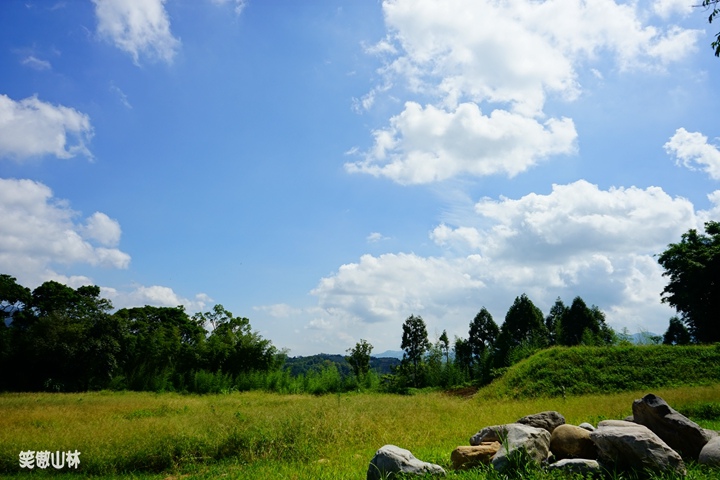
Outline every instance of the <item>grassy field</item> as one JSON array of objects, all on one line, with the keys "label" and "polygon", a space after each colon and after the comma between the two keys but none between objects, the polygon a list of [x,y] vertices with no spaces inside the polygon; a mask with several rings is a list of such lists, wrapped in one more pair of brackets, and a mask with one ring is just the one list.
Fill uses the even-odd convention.
[{"label": "grassy field", "polygon": [[[374,394],[352,394],[317,396],[283,395],[255,392],[204,396],[123,392],[102,392],[75,394],[0,394],[0,475],[4,478],[23,478],[58,474],[54,468],[30,471],[19,469],[18,453],[29,450],[77,450],[81,452],[77,475],[107,478],[218,478],[363,479],[375,450],[386,444],[394,444],[410,450],[419,458],[449,467],[451,451],[458,445],[467,445],[470,436],[484,426],[512,422],[525,415],[545,410],[557,410],[564,414],[569,423],[596,422],[606,418],[623,418],[631,413],[631,402],[649,391],[638,391],[608,395],[570,396],[563,398],[499,401],[481,397],[467,398],[436,392],[405,396]],[[715,411],[706,407],[720,402],[720,385],[652,390],[678,409],[701,412]],[[452,478],[481,479],[497,478],[492,472],[477,471],[468,473],[449,472]],[[717,478],[714,474],[692,466],[689,479]],[[720,429],[716,420],[698,419],[705,428]],[[531,479],[551,478],[538,472]],[[61,471],[64,477],[72,477],[67,468]]]}]

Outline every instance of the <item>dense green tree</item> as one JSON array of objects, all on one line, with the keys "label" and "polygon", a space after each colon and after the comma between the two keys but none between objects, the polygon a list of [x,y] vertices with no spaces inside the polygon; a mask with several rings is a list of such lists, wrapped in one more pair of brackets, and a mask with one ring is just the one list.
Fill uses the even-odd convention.
[{"label": "dense green tree", "polygon": [[454,355],[454,363],[457,369],[469,377],[472,366],[472,349],[468,340],[459,337],[455,337],[453,349]]},{"label": "dense green tree", "polygon": [[403,325],[403,331],[401,347],[404,351],[402,362],[410,371],[413,386],[417,387],[421,386],[424,355],[431,345],[428,339],[427,329],[422,317],[412,315],[406,319]]},{"label": "dense green tree", "polygon": [[682,322],[678,316],[674,316],[670,318],[668,328],[663,337],[663,344],[670,345],[686,345],[692,343],[692,338],[686,327]]},{"label": "dense green tree", "polygon": [[559,343],[563,345],[571,346],[583,343],[583,336],[587,330],[592,335],[597,335],[600,331],[600,326],[597,319],[580,296],[576,296],[570,307],[560,320],[560,328]]},{"label": "dense green tree", "polygon": [[484,306],[474,318],[469,327],[469,336],[468,340],[472,352],[473,362],[480,364],[486,353],[492,349],[499,335],[500,331],[492,316]]},{"label": "dense green tree", "polygon": [[172,390],[183,381],[176,377],[200,367],[200,352],[205,339],[206,332],[202,325],[188,317],[183,306],[166,307],[145,306],[121,309],[114,314],[122,326],[125,332],[123,349],[125,353],[123,371],[129,388],[139,390]]},{"label": "dense green tree", "polygon": [[207,340],[205,352],[206,359],[205,364],[211,371],[219,371],[232,375],[254,371],[265,371],[275,368],[277,350],[270,340],[265,339],[252,329],[249,319],[242,317],[236,317],[219,304],[214,306],[213,311],[202,314],[196,314],[193,318],[193,324],[202,325],[209,320],[214,327]]},{"label": "dense green tree", "polygon": [[353,348],[347,350],[350,356],[345,357],[347,362],[349,363],[355,376],[361,381],[368,373],[370,368],[370,359],[373,346],[362,338]]},{"label": "dense green tree", "polygon": [[548,334],[548,346],[556,345],[559,343],[559,339],[561,335],[561,326],[563,317],[565,316],[569,309],[568,308],[558,296],[549,313],[545,320],[545,323]]},{"label": "dense green tree", "polygon": [[32,298],[32,294],[29,288],[23,286],[18,284],[16,278],[6,274],[0,274],[0,320],[11,316],[16,312],[22,309],[29,304]]},{"label": "dense green tree", "polygon": [[531,351],[535,349],[544,348],[547,344],[547,330],[542,313],[524,293],[517,297],[507,313],[498,338],[494,360],[496,366],[503,367],[511,364],[511,354],[514,349],[521,349]]},{"label": "dense green tree", "polygon": [[720,341],[720,323],[718,313],[720,309],[720,223],[712,221],[705,224],[705,234],[699,234],[694,228],[683,234],[680,243],[670,244],[657,260],[665,271],[663,275],[669,277],[669,282],[661,294],[663,303],[667,303],[677,310],[693,338],[700,343],[711,343]]},{"label": "dense green tree", "polygon": [[444,330],[438,340],[438,347],[445,358],[445,364],[449,364],[450,362],[449,356],[450,352],[450,344],[448,336],[446,330]]},{"label": "dense green tree", "polygon": [[109,301],[100,297],[100,288],[96,286],[84,286],[74,289],[54,281],[48,281],[33,290],[28,305],[14,316],[12,325],[14,357],[19,368],[15,370],[15,379],[11,382],[16,389],[70,391],[93,389],[106,387],[117,369],[120,350],[120,331],[108,312],[113,308]]}]

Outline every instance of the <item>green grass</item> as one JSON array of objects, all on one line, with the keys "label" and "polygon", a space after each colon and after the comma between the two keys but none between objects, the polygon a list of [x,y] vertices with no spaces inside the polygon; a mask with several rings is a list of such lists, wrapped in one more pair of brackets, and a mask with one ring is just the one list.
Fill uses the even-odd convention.
[{"label": "green grass", "polygon": [[654,345],[650,346],[574,347],[556,347],[541,351],[509,368],[504,375],[482,391],[481,395],[489,398],[494,397],[524,398],[542,396],[583,395],[610,392],[648,390],[664,387],[695,386],[709,385],[720,382],[720,348],[715,346],[677,346]]},{"label": "green grass", "polygon": [[[484,426],[512,422],[525,415],[545,410],[557,410],[565,415],[569,423],[596,422],[605,418],[623,418],[631,412],[632,401],[649,392],[639,391],[613,394],[497,401],[479,397],[467,399],[437,392],[406,396],[380,394],[306,395],[284,395],[256,392],[204,396],[123,392],[104,392],[73,394],[0,394],[0,475],[4,478],[25,478],[58,474],[53,468],[43,471],[20,471],[17,454],[22,450],[79,450],[81,465],[76,475],[63,470],[63,477],[92,476],[100,478],[223,478],[354,479],[364,478],[370,460],[377,449],[386,444],[394,444],[412,451],[417,457],[446,467],[451,478],[492,480],[498,478],[492,471],[456,472],[449,471],[450,453],[457,445],[467,445],[470,437]],[[652,390],[678,409],[715,402],[720,398],[720,385]],[[699,468],[691,467],[691,479],[716,478]],[[533,480],[557,478],[541,472],[532,472],[527,478]]]}]

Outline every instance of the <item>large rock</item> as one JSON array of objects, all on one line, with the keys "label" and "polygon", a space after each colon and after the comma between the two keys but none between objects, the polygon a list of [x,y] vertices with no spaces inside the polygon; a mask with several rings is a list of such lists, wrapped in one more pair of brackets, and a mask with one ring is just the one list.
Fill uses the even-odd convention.
[{"label": "large rock", "polygon": [[720,437],[715,436],[703,447],[699,455],[697,463],[713,467],[720,467]]},{"label": "large rock", "polygon": [[697,460],[702,449],[711,437],[701,427],[670,407],[663,399],[653,394],[649,394],[641,399],[635,400],[632,405],[634,421],[647,427],[651,430],[673,449],[681,454],[682,458]]},{"label": "large rock", "polygon": [[398,473],[424,475],[430,474],[435,475],[445,475],[446,473],[444,469],[438,465],[422,461],[418,459],[408,450],[392,445],[385,445],[378,450],[369,465],[366,477],[367,480],[379,480],[386,477],[390,474]]},{"label": "large rock", "polygon": [[548,470],[561,470],[569,473],[578,474],[584,478],[589,474],[595,473],[599,473],[602,471],[601,467],[597,461],[592,459],[575,458],[573,459],[566,459],[560,460],[548,466]]},{"label": "large rock", "polygon": [[489,465],[494,455],[500,450],[500,442],[487,442],[474,446],[458,446],[451,454],[451,459],[454,469],[468,469],[482,464]]},{"label": "large rock", "polygon": [[518,425],[516,424],[505,424],[503,425],[496,425],[483,428],[470,438],[470,445],[474,446],[489,442],[502,442],[507,436],[508,427],[511,425]]},{"label": "large rock", "polygon": [[550,433],[552,433],[554,429],[560,425],[565,424],[566,421],[563,415],[556,411],[546,411],[526,416],[518,420],[517,423],[528,425],[537,428],[542,428],[546,430]]},{"label": "large rock", "polygon": [[601,421],[595,432],[590,432],[590,437],[597,447],[600,460],[604,463],[613,464],[620,470],[629,469],[646,470],[657,473],[672,472],[681,475],[686,475],[686,469],[682,458],[646,426],[625,422],[621,425],[606,426]]},{"label": "large rock", "polygon": [[591,440],[589,431],[578,426],[564,424],[555,428],[551,435],[550,444],[550,449],[557,459],[579,458],[582,459],[597,459],[597,449],[593,441]]},{"label": "large rock", "polygon": [[504,472],[512,468],[522,464],[531,463],[539,464],[547,459],[549,454],[550,434],[547,430],[516,423],[506,425],[506,436],[501,442],[501,448],[494,457],[492,461],[493,467],[500,472]]}]

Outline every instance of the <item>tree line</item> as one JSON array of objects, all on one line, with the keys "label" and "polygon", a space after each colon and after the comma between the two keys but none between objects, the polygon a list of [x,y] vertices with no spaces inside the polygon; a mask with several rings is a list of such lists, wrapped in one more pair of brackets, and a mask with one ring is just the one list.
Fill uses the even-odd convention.
[{"label": "tree line", "polygon": [[[393,373],[381,375],[369,366],[373,346],[361,339],[345,356],[351,375],[338,366],[338,362],[325,361],[296,375],[287,363],[287,354],[253,330],[248,318],[235,316],[219,304],[208,311],[189,315],[183,307],[139,307],[114,310],[110,301],[101,297],[99,286],[82,286],[76,289],[51,280],[31,291],[5,273],[0,277],[0,386],[0,391],[78,391],[104,389],[198,392],[257,389],[291,393],[322,393],[359,389],[399,391],[412,387],[448,387],[470,384],[485,384],[503,373],[504,369],[540,349],[556,346],[591,345],[610,345],[628,340],[607,325],[604,314],[595,304],[589,307],[579,295],[567,307],[559,297],[545,316],[525,294],[518,296],[507,312],[500,327],[484,306],[470,322],[467,336],[450,340],[445,330],[433,344],[428,338],[426,324],[420,316],[410,315],[402,325],[403,360]],[[704,235],[691,229],[657,258],[669,280],[661,295],[661,301],[674,307],[679,314],[671,318],[665,335],[656,339],[667,344],[720,343],[720,323],[716,314],[720,309],[720,222],[706,222]]]},{"label": "tree line", "polygon": [[[483,385],[502,374],[506,368],[539,350],[557,345],[572,346],[581,344],[599,346],[617,344],[621,338],[606,324],[603,312],[595,305],[589,307],[581,297],[577,296],[569,307],[558,297],[547,316],[523,293],[517,298],[509,309],[501,326],[497,324],[488,310],[484,306],[469,324],[467,338],[456,337],[452,343],[444,330],[435,343],[429,340],[425,322],[420,316],[410,315],[405,321],[402,328],[402,338],[403,360],[394,375],[385,378],[389,390],[400,391],[410,388],[437,387],[450,387],[470,384]],[[361,345],[365,351],[372,348],[363,340],[353,349],[349,350],[350,358],[361,364],[363,359],[356,354]],[[363,375],[359,368],[355,374]]]}]

